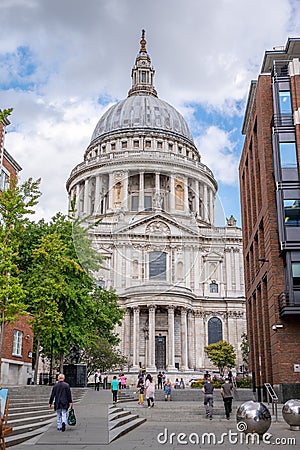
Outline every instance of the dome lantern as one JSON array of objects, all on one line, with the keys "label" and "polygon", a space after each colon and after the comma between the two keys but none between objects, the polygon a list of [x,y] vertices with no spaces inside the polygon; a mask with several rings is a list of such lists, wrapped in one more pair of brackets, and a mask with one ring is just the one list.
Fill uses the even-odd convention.
[{"label": "dome lantern", "polygon": [[135,64],[132,70],[132,86],[128,93],[128,97],[135,95],[152,95],[157,97],[157,93],[154,87],[153,83],[155,70],[151,66],[151,60],[148,54],[146,49],[145,30],[142,30],[142,34],[140,42],[140,49],[139,53],[136,58]]}]

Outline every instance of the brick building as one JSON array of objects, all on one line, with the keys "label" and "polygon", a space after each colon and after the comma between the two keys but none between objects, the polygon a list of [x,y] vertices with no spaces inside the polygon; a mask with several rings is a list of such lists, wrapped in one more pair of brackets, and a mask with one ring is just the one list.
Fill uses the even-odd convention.
[{"label": "brick building", "polygon": [[253,375],[253,380],[258,392],[258,399],[262,399],[264,383],[271,383],[278,392],[282,401],[291,398],[299,398],[300,392],[300,189],[299,169],[300,157],[300,38],[289,38],[285,47],[277,47],[270,51],[265,52],[262,68],[257,80],[251,83],[242,132],[246,136],[240,163],[240,182],[242,214],[247,320],[250,355],[250,369]]},{"label": "brick building", "polygon": [[[32,363],[33,333],[31,327],[28,323],[29,316],[20,316],[18,320],[12,323],[5,323],[3,330],[3,339],[1,359],[1,385],[21,384],[25,384],[32,380]],[[5,118],[0,122],[0,193],[9,188],[11,180],[17,177],[20,170],[22,170],[18,163],[14,159],[7,151],[4,147],[5,128],[10,124],[9,119]]]}]

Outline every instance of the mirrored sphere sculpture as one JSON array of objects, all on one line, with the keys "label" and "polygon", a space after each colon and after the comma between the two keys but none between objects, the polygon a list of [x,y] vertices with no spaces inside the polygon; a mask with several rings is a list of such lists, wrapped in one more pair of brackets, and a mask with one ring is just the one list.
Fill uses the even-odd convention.
[{"label": "mirrored sphere sculpture", "polygon": [[300,430],[300,400],[298,399],[290,399],[283,405],[282,414],[284,419],[286,423],[290,425],[290,429],[293,430]]},{"label": "mirrored sphere sculpture", "polygon": [[237,411],[237,429],[246,433],[256,433],[260,435],[264,434],[269,428],[271,424],[271,415],[267,407],[263,403],[251,401],[247,401],[240,406]]}]

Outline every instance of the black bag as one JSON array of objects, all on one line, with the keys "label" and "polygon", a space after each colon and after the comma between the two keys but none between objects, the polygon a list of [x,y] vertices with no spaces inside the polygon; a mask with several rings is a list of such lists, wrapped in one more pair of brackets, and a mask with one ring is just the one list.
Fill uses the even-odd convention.
[{"label": "black bag", "polygon": [[70,408],[69,412],[68,413],[68,425],[73,426],[77,425],[76,424],[76,418],[75,413],[73,408]]}]

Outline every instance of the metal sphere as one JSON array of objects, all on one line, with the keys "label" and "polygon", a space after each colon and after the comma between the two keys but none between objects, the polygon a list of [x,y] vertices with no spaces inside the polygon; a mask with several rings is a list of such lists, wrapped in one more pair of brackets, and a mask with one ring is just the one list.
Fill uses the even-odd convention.
[{"label": "metal sphere", "polygon": [[240,406],[237,411],[237,429],[246,433],[256,433],[260,435],[264,434],[269,428],[271,424],[271,415],[267,407],[263,403],[251,401],[247,401]]},{"label": "metal sphere", "polygon": [[290,429],[293,430],[299,430],[300,428],[300,400],[298,399],[290,399],[283,405],[282,412],[283,417],[286,423],[290,425]]}]

